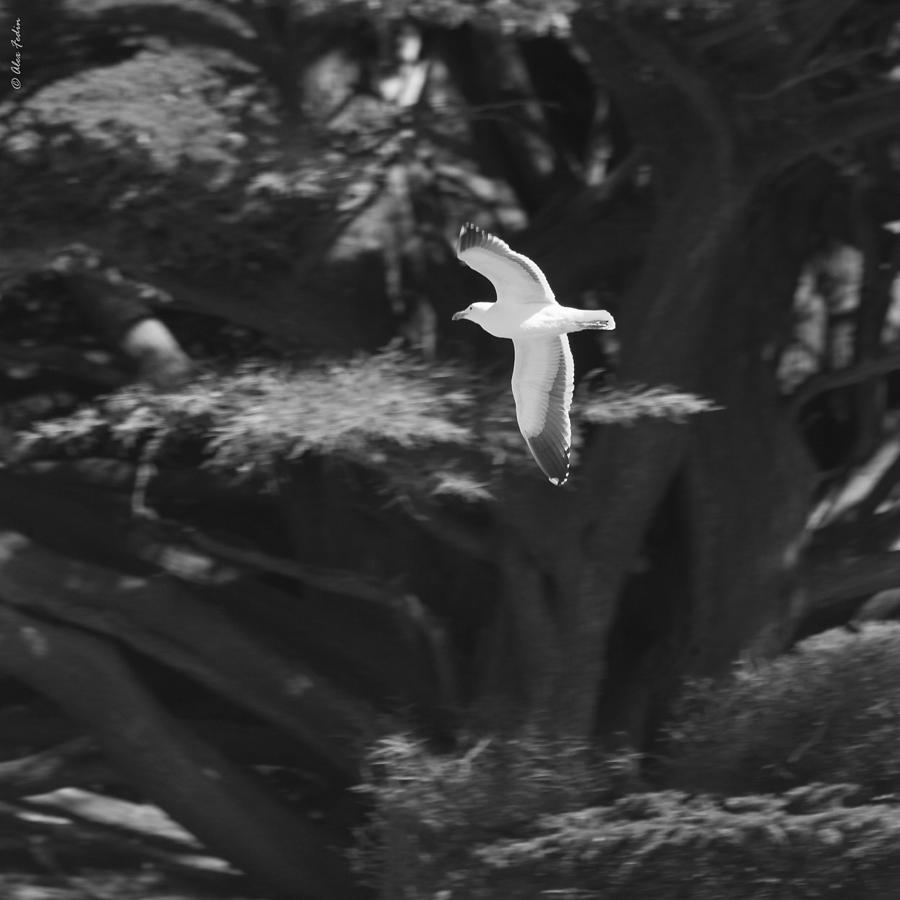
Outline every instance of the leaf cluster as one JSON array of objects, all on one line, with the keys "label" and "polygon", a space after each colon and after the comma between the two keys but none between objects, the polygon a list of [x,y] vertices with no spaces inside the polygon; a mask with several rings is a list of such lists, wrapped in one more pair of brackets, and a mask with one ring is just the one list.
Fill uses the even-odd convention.
[{"label": "leaf cluster", "polygon": [[160,438],[173,444],[201,440],[209,467],[243,478],[273,478],[280,465],[312,452],[351,459],[369,465],[385,462],[389,453],[438,444],[460,444],[470,439],[470,429],[457,421],[460,410],[472,401],[463,377],[450,366],[426,366],[392,349],[378,354],[322,363],[303,369],[246,362],[230,374],[205,372],[178,392],[158,393],[143,385],[132,385],[105,398],[97,407],[84,409],[65,419],[38,423],[24,437],[20,452],[32,455],[47,451],[50,446],[93,436],[98,442],[110,438],[126,450]]},{"label": "leaf cluster", "polygon": [[651,896],[662,899],[688,896],[705,900],[728,898],[822,897],[871,896],[870,892],[895,886],[897,877],[889,848],[900,832],[900,809],[893,803],[847,807],[830,801],[799,813],[791,807],[796,797],[767,795],[728,800],[671,792],[631,795],[607,806],[541,819],[534,835],[497,842],[476,849],[468,887],[470,897],[513,896],[536,899],[551,891],[557,896],[591,898],[614,896],[623,900]]},{"label": "leaf cluster", "polygon": [[[451,496],[471,503],[492,499],[488,486],[496,473],[509,465],[531,470],[534,465],[518,430],[512,398],[505,383],[479,376],[456,363],[432,362],[390,346],[380,352],[341,359],[321,359],[302,367],[269,360],[248,361],[226,371],[208,368],[183,387],[163,394],[142,383],[129,385],[65,416],[35,422],[20,432],[13,458],[20,461],[50,457],[113,456],[138,459],[148,445],[156,456],[178,457],[183,465],[194,455],[197,463],[237,480],[273,486],[284,467],[310,453],[381,473],[388,492],[402,497]],[[641,415],[681,421],[687,413],[707,410],[706,400],[665,390],[610,390],[586,404],[582,417],[590,423],[632,425]]]},{"label": "leaf cluster", "polygon": [[738,898],[888,896],[896,891],[898,874],[892,851],[900,831],[900,808],[896,801],[900,766],[900,713],[892,686],[898,682],[900,626],[877,624],[855,635],[832,632],[808,641],[795,652],[765,664],[742,664],[726,684],[695,683],[670,731],[670,758],[661,776],[670,789],[654,792],[643,791],[632,759],[590,756],[580,747],[552,741],[484,739],[453,756],[434,756],[420,743],[401,737],[385,741],[374,750],[367,789],[375,798],[374,823],[363,836],[359,857],[395,897],[514,897],[631,898]]},{"label": "leaf cluster", "polygon": [[372,823],[362,835],[357,867],[373,881],[388,879],[393,883],[403,882],[407,891],[397,896],[430,896],[429,878],[442,871],[451,884],[460,867],[471,865],[471,849],[530,828],[542,816],[562,813],[611,796],[633,778],[633,760],[627,756],[603,758],[585,744],[531,733],[516,737],[488,737],[464,742],[464,749],[451,755],[436,755],[421,740],[402,734],[385,738],[373,748],[368,758],[368,779],[360,789],[374,798],[375,812]]},{"label": "leaf cluster", "polygon": [[779,790],[815,781],[856,783],[871,795],[900,790],[900,697],[894,688],[900,680],[900,626],[872,622],[857,634],[840,631],[827,632],[798,646],[794,652],[766,663],[741,663],[724,686],[697,681],[686,694],[671,730],[669,772],[673,783],[694,790],[720,790],[732,793],[765,790]]},{"label": "leaf cluster", "polygon": [[345,148],[324,144],[314,135],[300,135],[286,154],[272,90],[251,81],[235,60],[224,63],[204,53],[153,44],[115,65],[86,69],[40,89],[0,121],[0,177],[21,186],[9,199],[0,231],[8,248],[67,243],[74,238],[97,247],[120,264],[153,275],[174,276],[234,285],[265,273],[286,273],[299,248],[313,247],[345,217],[364,207],[384,179],[384,155],[374,151],[355,157]]},{"label": "leaf cluster", "polygon": [[356,856],[357,868],[386,895],[403,898],[579,897],[659,898],[696,897],[706,900],[803,896],[827,897],[860,896],[893,883],[892,845],[900,834],[900,809],[891,798],[864,805],[856,785],[814,784],[779,794],[758,794],[732,798],[689,794],[676,790],[645,792],[638,781],[633,757],[594,755],[577,743],[536,737],[480,739],[451,755],[437,756],[417,740],[402,735],[383,740],[370,755],[368,780],[362,789],[373,797],[375,810],[370,826],[361,833]]},{"label": "leaf cluster", "polygon": [[635,385],[602,390],[597,392],[585,392],[580,396],[579,415],[585,421],[591,424],[632,424],[642,419],[663,419],[683,424],[688,416],[722,409],[710,399],[666,385],[650,387],[643,385]]}]

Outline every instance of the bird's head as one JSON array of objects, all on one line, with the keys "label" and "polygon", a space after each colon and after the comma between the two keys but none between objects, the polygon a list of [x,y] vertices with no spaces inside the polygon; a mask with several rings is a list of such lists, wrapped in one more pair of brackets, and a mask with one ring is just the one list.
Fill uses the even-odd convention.
[{"label": "bird's head", "polygon": [[476,302],[471,304],[465,309],[458,312],[454,313],[451,320],[455,321],[464,319],[468,319],[475,322],[479,322],[483,320],[485,314],[492,308],[494,304],[490,302]]}]

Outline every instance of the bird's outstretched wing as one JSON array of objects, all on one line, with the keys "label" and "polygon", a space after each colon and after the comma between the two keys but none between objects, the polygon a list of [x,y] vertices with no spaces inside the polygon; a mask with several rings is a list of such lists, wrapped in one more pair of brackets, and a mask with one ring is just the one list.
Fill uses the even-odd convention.
[{"label": "bird's outstretched wing", "polygon": [[525,256],[515,252],[503,241],[470,223],[462,225],[457,244],[457,256],[467,265],[491,281],[496,291],[498,303],[515,304],[530,303],[544,305],[557,302],[544,274],[534,262]]},{"label": "bird's outstretched wing", "polygon": [[562,486],[568,478],[571,441],[571,427],[569,417],[574,385],[574,366],[567,335],[514,340],[515,360],[512,378],[512,388],[520,431],[540,468],[552,483]]}]

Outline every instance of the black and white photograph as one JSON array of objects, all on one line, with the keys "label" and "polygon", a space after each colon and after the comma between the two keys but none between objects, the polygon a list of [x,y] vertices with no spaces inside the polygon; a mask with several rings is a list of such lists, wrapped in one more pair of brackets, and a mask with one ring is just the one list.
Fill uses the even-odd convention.
[{"label": "black and white photograph", "polygon": [[0,0],[0,365],[0,900],[897,900],[900,896],[900,1],[873,0]]}]

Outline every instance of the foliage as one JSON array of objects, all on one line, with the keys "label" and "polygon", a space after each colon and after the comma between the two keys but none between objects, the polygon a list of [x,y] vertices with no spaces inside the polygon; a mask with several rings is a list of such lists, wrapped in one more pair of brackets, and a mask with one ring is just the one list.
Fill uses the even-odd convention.
[{"label": "foliage", "polygon": [[412,0],[344,0],[329,4],[316,0],[295,0],[295,7],[308,16],[328,11],[334,14],[376,16],[389,20],[415,20],[450,28],[471,24],[484,29],[494,29],[521,35],[539,35],[566,33],[572,16],[582,8],[589,7],[599,17],[624,13],[659,15],[671,22],[690,15],[703,20],[725,18],[739,4],[732,0],[620,0],[566,0],[549,5],[539,0]]},{"label": "foliage", "polygon": [[[668,784],[694,791],[642,792],[628,757],[600,758],[559,742],[483,740],[460,755],[439,757],[408,737],[383,742],[373,753],[367,790],[376,798],[373,823],[362,836],[358,859],[387,896],[415,898],[565,897],[678,898],[844,897],[896,892],[899,874],[891,850],[900,832],[900,811],[894,798],[900,772],[900,710],[889,687],[900,678],[900,626],[870,625],[857,636],[830,633],[804,643],[796,652],[769,663],[741,666],[727,685],[696,684],[672,733],[671,759],[662,776]],[[710,790],[745,796],[711,796]]]},{"label": "foliage", "polygon": [[[362,354],[345,360],[322,360],[302,368],[269,362],[246,362],[231,371],[206,371],[178,390],[160,393],[145,385],[130,385],[68,415],[36,422],[21,432],[14,459],[48,456],[124,455],[132,458],[148,446],[155,457],[199,444],[205,465],[237,479],[273,484],[280,467],[311,452],[388,472],[395,492],[455,497],[472,502],[492,499],[487,486],[492,468],[533,465],[518,430],[506,385],[479,378],[457,364],[428,362],[392,347],[371,355]],[[674,392],[642,389],[606,392],[586,405],[582,416],[590,422],[630,424],[639,416],[666,417],[680,422],[686,414],[711,408],[705,400]]]},{"label": "foliage", "polygon": [[592,424],[631,424],[641,419],[656,418],[682,423],[688,416],[722,409],[712,401],[704,397],[667,386],[648,387],[639,385],[605,390],[600,393],[582,395],[578,412],[581,419]]},{"label": "foliage", "polygon": [[671,734],[669,775],[675,785],[694,790],[717,790],[734,793],[781,789],[814,781],[855,783],[871,794],[900,790],[900,696],[895,688],[900,682],[900,625],[872,623],[857,634],[833,631],[806,641],[789,654],[767,663],[740,664],[727,684],[696,683],[683,702]]},{"label": "foliage", "polygon": [[158,274],[178,272],[237,279],[266,265],[282,268],[291,243],[297,244],[296,222],[312,218],[335,182],[321,157],[310,160],[307,172],[299,164],[290,182],[278,177],[277,166],[263,154],[251,164],[247,162],[248,132],[271,130],[264,92],[238,85],[217,66],[184,50],[145,50],[116,66],[91,69],[40,90],[4,124],[5,147],[0,157],[0,174],[25,186],[13,198],[1,225],[6,244],[27,246],[37,238],[64,243],[74,238],[98,246],[124,264]]},{"label": "foliage", "polygon": [[633,780],[633,760],[628,756],[601,758],[585,744],[530,734],[519,738],[489,737],[469,741],[464,752],[443,756],[435,755],[423,742],[403,734],[385,739],[373,749],[368,760],[369,779],[361,790],[372,795],[376,808],[372,824],[363,833],[357,865],[370,879],[403,886],[404,893],[395,893],[390,896],[430,897],[429,877],[451,882],[460,865],[465,867],[472,847],[527,828],[539,817],[571,810],[611,797]]},{"label": "foliage", "polygon": [[435,756],[421,742],[403,736],[384,740],[371,754],[369,780],[363,789],[376,800],[372,824],[361,833],[356,858],[358,868],[381,888],[381,896],[422,900],[426,898],[560,897],[603,898],[614,892],[617,898],[753,898],[803,896],[841,897],[891,882],[897,876],[891,861],[892,845],[900,834],[900,809],[891,803],[857,806],[852,785],[815,785],[778,796],[769,795],[719,799],[674,791],[640,793],[631,757],[594,757],[580,745],[531,737],[482,739],[457,756]]},{"label": "foliage", "polygon": [[[509,33],[540,34],[565,30],[569,18],[579,5],[575,0],[565,0],[550,6],[537,0],[490,0],[486,3],[470,0],[461,3],[456,0],[376,0],[365,3],[368,13],[380,14],[393,19],[413,18],[447,27],[456,27],[469,23],[485,28],[497,28]],[[348,6],[360,5],[351,1]]]},{"label": "foliage", "polygon": [[108,436],[126,449],[158,437],[173,442],[201,439],[208,452],[208,465],[244,477],[273,475],[279,464],[312,452],[342,456],[368,462],[392,448],[413,448],[439,443],[459,444],[469,438],[471,432],[453,419],[471,399],[458,373],[450,367],[429,366],[391,350],[374,355],[327,363],[300,370],[246,363],[230,374],[207,372],[179,391],[159,394],[142,385],[129,386],[109,396],[96,408],[87,408],[66,419],[37,423],[24,439],[23,453],[36,454],[52,445]]},{"label": "foliage", "polygon": [[479,898],[514,896],[523,900],[550,896],[599,900],[612,894],[619,900],[653,897],[664,900],[689,896],[694,900],[783,898],[869,896],[880,888],[886,897],[896,890],[897,874],[891,848],[900,833],[900,809],[891,804],[843,808],[827,798],[816,811],[797,815],[790,809],[796,797],[755,796],[731,801],[671,792],[626,796],[612,805],[541,819],[530,835],[481,846],[472,852],[472,865],[459,891],[448,896]]}]

